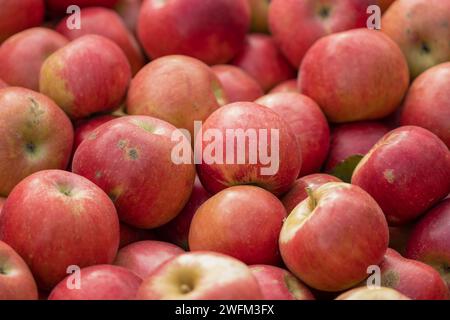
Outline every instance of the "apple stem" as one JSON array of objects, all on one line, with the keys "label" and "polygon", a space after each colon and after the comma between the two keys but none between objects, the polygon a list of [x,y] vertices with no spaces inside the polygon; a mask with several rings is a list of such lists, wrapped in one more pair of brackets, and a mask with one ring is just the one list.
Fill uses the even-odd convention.
[{"label": "apple stem", "polygon": [[317,204],[317,202],[313,194],[313,192],[312,188],[308,187],[305,188],[305,189],[308,195],[310,210],[314,210]]}]

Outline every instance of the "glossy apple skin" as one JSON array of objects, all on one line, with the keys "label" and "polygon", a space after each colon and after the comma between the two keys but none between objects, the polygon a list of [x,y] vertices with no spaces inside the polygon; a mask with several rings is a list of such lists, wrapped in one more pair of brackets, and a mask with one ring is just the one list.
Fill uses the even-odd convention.
[{"label": "glossy apple skin", "polygon": [[327,174],[317,173],[318,174],[313,174],[302,177],[296,180],[292,187],[281,199],[282,202],[288,214],[300,203],[308,197],[308,194],[306,188],[311,188],[312,191],[314,191],[321,186],[329,182],[343,182],[338,178]]},{"label": "glossy apple skin", "polygon": [[318,172],[327,156],[330,140],[330,130],[326,118],[318,105],[313,100],[306,96],[298,93],[276,93],[263,96],[254,102],[265,106],[276,112],[285,119],[295,134],[302,153],[302,167],[299,175],[302,176]]},{"label": "glossy apple skin", "polygon": [[132,33],[129,31],[119,15],[114,11],[110,9],[98,7],[82,9],[80,13],[82,17],[82,29],[69,29],[67,26],[67,20],[69,16],[65,18],[56,26],[56,30],[70,40],[73,40],[85,35],[92,34],[103,36],[113,41],[122,49],[129,61],[133,75],[139,71],[145,63],[145,59],[137,41]]},{"label": "glossy apple skin", "polygon": [[[25,262],[9,245],[0,240],[0,300],[38,300],[38,290],[34,278]],[[0,213],[1,211],[1,203],[0,205]]]},{"label": "glossy apple skin", "polygon": [[133,115],[147,115],[164,120],[179,128],[188,129],[193,137],[194,120],[203,121],[215,110],[227,102],[221,83],[212,70],[199,60],[185,56],[175,55],[160,58],[153,61],[140,70],[131,83],[127,98],[127,113]]},{"label": "glossy apple skin", "polygon": [[250,6],[251,14],[251,24],[250,28],[251,32],[262,33],[269,33],[268,24],[268,12],[270,4],[270,0],[247,0]]},{"label": "glossy apple skin", "polygon": [[330,147],[327,160],[325,164],[325,172],[331,172],[338,164],[352,156],[357,155],[363,156],[386,134],[390,131],[388,126],[381,122],[371,121],[365,121],[338,125],[332,128],[331,134]]},{"label": "glossy apple skin", "polygon": [[307,286],[302,283],[288,271],[278,267],[267,265],[253,265],[249,267],[258,282],[262,292],[264,300],[316,300]]},{"label": "glossy apple skin", "polygon": [[385,255],[384,259],[380,265],[381,273],[381,285],[385,287],[389,287],[394,289],[414,300],[446,300],[450,297],[447,285],[436,270],[430,266],[421,262],[415,260],[403,258],[399,253],[394,250],[388,248]]},{"label": "glossy apple skin", "polygon": [[286,80],[280,83],[270,90],[270,94],[274,93],[285,92],[294,92],[299,93],[299,91],[297,83],[297,79],[289,79],[291,80]]},{"label": "glossy apple skin", "polygon": [[71,5],[76,5],[82,8],[91,6],[102,7],[108,7],[112,8],[119,0],[46,0],[46,5],[49,11],[60,14],[65,14],[67,9]]},{"label": "glossy apple skin", "polygon": [[143,0],[119,0],[115,7],[115,9],[121,17],[123,21],[129,30],[134,34],[136,30],[137,23],[140,10]]},{"label": "glossy apple skin", "polygon": [[278,238],[283,222],[286,217],[286,212],[281,202],[271,193],[261,188],[252,186],[233,186],[218,193],[205,202],[196,212],[192,220],[189,235],[189,247],[191,251],[210,251],[219,252],[234,257],[247,264],[278,264],[280,260],[278,245]]},{"label": "glossy apple skin", "polygon": [[93,132],[97,128],[103,124],[117,118],[112,115],[103,115],[97,116],[92,118],[80,120],[75,123],[74,141],[73,150],[75,151],[81,143],[83,141],[88,138]]},{"label": "glossy apple skin", "polygon": [[178,143],[171,140],[172,132],[177,129],[165,121],[145,116],[125,116],[105,123],[95,130],[88,139],[83,141],[75,152],[72,167],[72,171],[85,177],[94,182],[112,198],[117,209],[121,221],[135,227],[149,229],[163,225],[175,217],[181,210],[189,198],[195,178],[195,169],[193,164],[175,164],[171,158],[172,149]]},{"label": "glossy apple skin", "polygon": [[76,119],[83,118],[95,113],[111,111],[118,107],[124,97],[131,78],[130,66],[124,53],[114,42],[102,36],[90,34],[81,37],[71,42],[66,46],[56,51],[46,59],[41,69],[39,86],[41,92],[51,98],[72,118]]},{"label": "glossy apple skin", "polygon": [[284,81],[295,77],[295,72],[288,62],[279,50],[271,36],[262,34],[249,34],[246,39],[245,45],[232,61],[232,63],[245,71],[251,76],[258,81],[264,91],[268,91],[278,84]]},{"label": "glossy apple skin", "polygon": [[130,244],[120,249],[113,264],[129,269],[141,278],[145,279],[159,267],[164,263],[177,256],[185,252],[184,250],[172,244],[164,242],[147,240],[148,241],[141,241]]},{"label": "glossy apple skin", "polygon": [[446,282],[450,290],[450,274],[448,266],[450,265],[450,199],[445,199],[428,212],[417,224],[413,229],[411,236],[408,242],[406,253],[407,258],[418,260],[428,264],[435,268]]},{"label": "glossy apple skin", "polygon": [[120,241],[119,248],[122,248],[132,243],[145,240],[157,240],[157,236],[155,234],[153,230],[135,228],[124,223],[120,223]]},{"label": "glossy apple skin", "polygon": [[394,2],[382,17],[382,31],[394,40],[399,46],[405,55],[408,62],[411,77],[414,78],[427,69],[433,66],[450,60],[450,44],[448,40],[450,37],[450,26],[448,22],[450,19],[450,4],[448,1],[434,0],[400,0]]},{"label": "glossy apple skin", "polygon": [[212,67],[212,69],[220,81],[223,87],[224,92],[228,98],[228,102],[249,101],[253,101],[260,97],[264,95],[264,93],[259,83],[252,77],[246,72],[240,68],[230,65],[217,65]]},{"label": "glossy apple skin", "polygon": [[180,213],[172,220],[168,223],[157,229],[156,230],[157,234],[167,241],[175,244],[187,250],[189,249],[188,241],[189,231],[192,219],[195,213],[199,207],[211,197],[211,195],[202,185],[198,177],[196,177],[190,198]]},{"label": "glossy apple skin", "polygon": [[[257,281],[248,267],[243,263],[236,259],[222,254],[210,252],[192,252],[180,255],[170,260],[155,271],[151,276],[144,280],[137,294],[137,299],[142,300],[254,300],[261,300],[263,297]],[[186,293],[183,293],[183,289],[186,289]]]},{"label": "glossy apple skin", "polygon": [[166,1],[162,3],[158,0],[145,0],[142,5],[138,21],[137,31],[140,42],[149,56],[153,58],[174,54],[180,54],[194,57],[210,65],[228,63],[243,45],[245,36],[250,24],[250,10],[247,0],[194,0],[186,1],[182,0]]},{"label": "glossy apple skin", "polygon": [[142,279],[129,270],[123,267],[103,264],[88,267],[80,269],[80,289],[69,289],[66,282],[70,281],[69,276],[60,282],[50,293],[48,300],[134,300],[138,289],[142,282]]},{"label": "glossy apple skin", "polygon": [[[386,220],[380,208],[373,198],[359,187],[344,183],[332,182],[323,185],[311,193],[317,206],[312,210],[311,198],[305,199],[293,210],[284,223],[280,236],[280,249],[283,260],[290,271],[309,286],[324,291],[340,291],[350,288],[367,277],[367,267],[381,262],[385,253],[388,243],[388,228]],[[352,254],[348,255],[350,249]]]},{"label": "glossy apple skin", "polygon": [[28,89],[16,87],[8,87],[0,90],[0,135],[2,139],[0,146],[0,196],[5,196],[25,177],[37,171],[48,169],[65,169],[68,163],[73,141],[73,131],[71,121],[52,100],[41,94]]},{"label": "glossy apple skin", "polygon": [[361,29],[356,29],[331,35],[318,40],[305,55],[300,69],[299,78],[300,91],[318,103],[330,121],[340,123],[345,122],[380,119],[390,114],[400,105],[409,85],[408,65],[399,47],[386,35],[375,30]]},{"label": "glossy apple skin", "polygon": [[411,299],[397,291],[391,288],[382,287],[376,288],[359,287],[345,292],[337,297],[336,300],[411,300]]},{"label": "glossy apple skin", "polygon": [[[296,0],[272,0],[269,9],[269,23],[270,29],[276,41],[286,57],[288,58],[292,65],[298,68],[306,52],[313,44],[318,39],[329,34],[351,29],[365,27],[367,19],[366,9],[374,1],[366,0],[334,0],[325,2],[317,0],[302,1]],[[322,10],[328,10],[329,15],[326,17],[321,17]]]},{"label": "glossy apple skin", "polygon": [[436,134],[450,149],[450,125],[448,120],[450,117],[450,90],[448,90],[450,83],[450,62],[440,64],[425,71],[415,79],[410,88],[404,102],[400,120],[402,125],[416,125],[427,129]]},{"label": "glossy apple skin", "polygon": [[41,67],[45,59],[54,52],[65,45],[69,42],[65,37],[50,29],[38,27],[22,31],[8,38],[0,47],[0,59],[2,62],[0,65],[0,77],[12,86],[18,86],[28,88],[39,92],[39,76]]},{"label": "glossy apple skin", "polygon": [[[251,164],[247,160],[245,164],[219,164],[217,163],[209,164],[205,162],[197,165],[197,172],[202,183],[205,188],[212,193],[216,193],[230,186],[241,184],[251,184],[260,186],[270,191],[276,195],[280,195],[288,191],[297,177],[301,169],[301,150],[298,145],[295,135],[285,120],[275,112],[266,107],[250,102],[238,102],[224,106],[216,111],[203,123],[202,130],[205,132],[210,129],[221,130],[222,136],[226,137],[226,129],[241,129],[245,131],[249,129],[257,130],[266,129],[269,136],[271,129],[278,130],[279,136],[279,167],[277,172],[273,175],[265,175],[261,174],[261,168],[268,167],[259,161],[255,164]],[[199,141],[201,137],[197,135],[196,147],[204,152],[209,143],[203,143],[203,149],[199,148]],[[267,139],[268,143],[267,150],[271,149],[270,139]],[[234,153],[236,159],[237,149],[237,144],[236,142]]]},{"label": "glossy apple skin", "polygon": [[0,217],[0,240],[7,243],[17,251],[29,266],[39,287],[44,290],[49,290],[66,276],[66,270],[69,265],[76,265],[82,267],[92,265],[112,262],[117,252],[119,241],[119,223],[116,211],[112,202],[102,190],[86,179],[75,174],[59,170],[45,170],[34,174],[21,181],[10,194],[5,204]]},{"label": "glossy apple skin", "polygon": [[19,1],[1,0],[0,5],[2,9],[0,12],[0,44],[9,37],[23,30],[37,26],[43,22],[44,14],[44,0],[23,0]]},{"label": "glossy apple skin", "polygon": [[352,183],[359,186],[368,192],[379,204],[391,225],[401,225],[413,220],[422,214],[441,199],[448,195],[450,188],[450,153],[446,146],[437,136],[425,129],[413,126],[405,126],[396,129],[385,135],[369,152],[361,161],[355,169],[352,178]]}]

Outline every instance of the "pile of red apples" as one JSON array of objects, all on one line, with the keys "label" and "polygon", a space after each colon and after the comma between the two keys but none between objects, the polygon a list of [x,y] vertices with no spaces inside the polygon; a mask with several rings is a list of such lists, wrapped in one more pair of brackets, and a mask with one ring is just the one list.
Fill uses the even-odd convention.
[{"label": "pile of red apples", "polygon": [[[0,0],[0,300],[21,299],[85,300],[146,299],[312,300],[316,299],[361,300],[442,300],[450,297],[450,0]],[[192,153],[208,151],[208,144],[198,144],[199,139],[209,140],[195,129],[200,122],[202,132],[257,129],[277,131],[277,139],[257,145],[258,151],[276,150],[276,173],[262,174],[263,162],[175,162],[173,155],[180,140]],[[247,135],[245,145],[249,150],[254,138]],[[370,19],[379,23],[376,29],[367,27]]]}]

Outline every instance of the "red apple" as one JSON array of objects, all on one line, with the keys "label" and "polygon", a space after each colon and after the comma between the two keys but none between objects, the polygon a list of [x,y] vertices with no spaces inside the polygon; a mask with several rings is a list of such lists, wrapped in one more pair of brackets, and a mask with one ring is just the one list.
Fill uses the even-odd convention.
[{"label": "red apple", "polygon": [[288,92],[294,92],[299,93],[298,82],[297,84],[297,79],[289,79],[291,80],[286,80],[280,83],[273,88],[269,93],[273,93]]},{"label": "red apple", "polygon": [[119,241],[119,223],[114,205],[105,193],[95,185],[86,179],[75,174],[59,170],[45,170],[34,174],[21,181],[10,194],[5,204],[0,217],[0,240],[6,242],[20,254],[30,268],[40,288],[46,290],[50,289],[65,277],[67,268],[72,265],[76,265],[81,268],[86,266],[112,262],[117,252]]},{"label": "red apple", "polygon": [[157,234],[163,237],[162,238],[187,250],[188,248],[188,238],[191,222],[194,215],[198,208],[207,200],[212,196],[202,185],[198,177],[196,177],[190,198],[181,212],[170,222],[157,229]]},{"label": "red apple", "polygon": [[280,260],[278,245],[278,239],[281,227],[286,216],[286,212],[281,202],[271,193],[261,188],[252,186],[233,186],[218,193],[205,202],[197,211],[193,217],[189,233],[189,247],[191,251],[211,251],[218,252],[232,256],[247,264],[278,264]]},{"label": "red apple", "polygon": [[69,276],[58,284],[50,293],[48,300],[134,300],[137,292],[143,280],[127,269],[122,267],[109,265],[96,265],[80,269],[80,289],[67,287],[73,280],[74,276]]},{"label": "red apple", "polygon": [[375,265],[381,262],[388,246],[388,227],[382,211],[373,198],[360,187],[344,183],[331,182],[323,185],[314,191],[310,191],[310,196],[304,200],[293,210],[284,223],[280,236],[280,250],[284,262],[291,272],[308,285],[319,290],[328,291],[341,291],[352,287],[367,277],[367,268],[371,265]]},{"label": "red apple", "polygon": [[17,33],[6,40],[0,47],[0,61],[3,61],[0,65],[0,77],[12,86],[19,86],[31,89],[37,91],[39,90],[39,76],[41,67],[45,59],[54,52],[65,45],[69,42],[66,38],[54,31],[46,28],[36,27]]},{"label": "red apple", "polygon": [[[202,127],[202,134],[197,136],[196,147],[196,154],[200,151],[204,159],[197,166],[199,177],[203,185],[208,191],[215,193],[230,186],[241,184],[253,184],[264,188],[279,196],[288,191],[300,172],[301,166],[301,152],[294,133],[287,123],[275,112],[266,107],[250,102],[238,102],[224,106],[213,113],[204,123]],[[214,153],[215,149],[224,151],[221,158],[220,152]],[[210,135],[219,135],[212,140]],[[265,159],[265,155],[270,155]]]},{"label": "red apple", "polygon": [[108,7],[112,8],[119,0],[46,0],[47,9],[54,13],[62,14],[66,13],[67,8],[72,5],[76,5],[83,8],[83,7],[96,6]]},{"label": "red apple", "polygon": [[194,132],[194,121],[203,121],[215,110],[227,102],[220,81],[209,67],[197,59],[185,56],[167,56],[153,61],[142,69],[135,77],[131,83],[127,98],[127,113],[133,115],[149,115],[166,121],[177,127],[189,130],[192,136]]},{"label": "red apple", "polygon": [[433,66],[450,60],[450,26],[448,22],[450,21],[450,2],[439,0],[396,0],[389,8],[383,16],[381,23],[383,32],[393,39],[400,47],[407,59],[412,79],[427,69]]},{"label": "red apple", "polygon": [[76,119],[86,117],[94,113],[111,111],[118,107],[125,95],[131,76],[130,66],[124,53],[114,42],[104,37],[96,35],[86,35],[75,40],[55,52],[46,59],[41,69],[39,86],[41,92],[53,99],[67,114]]},{"label": "red apple", "polygon": [[382,122],[370,121],[363,121],[365,122],[360,122],[337,125],[332,130],[330,145],[330,150],[328,154],[328,158],[325,164],[325,172],[332,172],[336,167],[352,157],[357,156],[364,156],[384,135],[390,131],[387,125],[383,124]]},{"label": "red apple", "polygon": [[283,117],[290,126],[297,138],[297,140],[302,152],[302,167],[300,172],[300,176],[318,172],[327,156],[329,146],[330,132],[327,120],[320,108],[313,100],[306,96],[296,93],[277,93],[264,96],[254,102],[268,107]]},{"label": "red apple", "polygon": [[106,37],[116,43],[123,51],[128,59],[133,75],[141,69],[145,62],[143,54],[136,39],[135,39],[133,34],[129,31],[120,16],[114,10],[98,7],[81,9],[82,23],[82,27],[79,29],[69,29],[67,26],[67,20],[69,17],[64,18],[57,26],[56,30],[71,40],[73,40],[89,34],[94,34]]},{"label": "red apple", "polygon": [[222,64],[230,61],[242,46],[250,23],[250,11],[247,0],[192,0],[188,1],[180,0],[165,1],[155,0],[145,0],[142,5],[138,21],[137,31],[139,39],[148,55],[152,58],[173,54],[181,54],[194,57],[208,64]]},{"label": "red apple", "polygon": [[392,249],[388,249],[380,266],[381,272],[381,286],[392,288],[414,300],[446,300],[450,297],[447,285],[443,280],[438,272],[431,267],[421,262],[404,258],[399,253]]},{"label": "red apple", "polygon": [[427,70],[414,80],[405,99],[401,116],[401,125],[416,125],[427,129],[436,134],[450,149],[450,124],[448,120],[450,117],[450,62],[437,65]]},{"label": "red apple", "polygon": [[108,194],[115,203],[121,221],[139,228],[155,228],[168,222],[179,213],[189,198],[195,178],[195,169],[193,164],[177,164],[172,161],[172,149],[178,144],[171,139],[173,132],[177,129],[165,121],[145,116],[125,116],[105,123],[91,134],[89,139],[83,141],[75,152],[72,168],[74,172],[83,176],[94,182]]},{"label": "red apple", "polygon": [[230,65],[217,65],[212,67],[213,72],[214,72],[220,81],[223,87],[225,94],[228,98],[228,102],[249,101],[253,101],[258,98],[262,96],[264,93],[259,83],[245,71],[237,67]]},{"label": "red apple", "polygon": [[4,204],[6,200],[6,198],[4,198],[0,197],[0,215]]},{"label": "red apple", "polygon": [[251,76],[258,81],[264,91],[268,91],[278,84],[295,76],[295,72],[278,49],[274,41],[271,36],[262,34],[251,34],[247,36],[244,48],[239,52],[233,60],[232,63],[245,71]]},{"label": "red apple", "polygon": [[75,151],[81,143],[83,141],[88,138],[93,132],[97,128],[103,124],[118,117],[111,115],[101,115],[96,117],[80,120],[75,123],[74,141],[73,150]]},{"label": "red apple", "polygon": [[251,24],[250,28],[252,32],[269,33],[268,26],[268,15],[270,0],[247,0],[250,6],[251,14]]},{"label": "red apple", "polygon": [[343,293],[336,298],[336,300],[411,300],[408,297],[393,289],[384,287],[375,288],[359,287]]},{"label": "red apple", "polygon": [[302,283],[288,271],[278,267],[267,265],[254,265],[249,267],[258,282],[262,292],[264,300],[314,300],[315,298],[307,286]]},{"label": "red apple", "polygon": [[341,182],[340,179],[330,175],[318,173],[305,176],[296,180],[292,187],[281,199],[284,206],[288,214],[300,203],[308,197],[307,187],[314,191],[321,186],[326,183],[331,182]]},{"label": "red apple", "polygon": [[120,239],[119,248],[121,248],[135,242],[146,240],[155,240],[158,238],[157,237],[153,231],[154,230],[142,229],[137,228],[124,224],[125,223],[120,223]]},{"label": "red apple", "polygon": [[2,241],[0,241],[0,300],[38,300],[38,290],[34,278],[25,262],[9,245]]},{"label": "red apple", "polygon": [[44,15],[44,0],[22,0],[18,1],[10,0],[0,0],[0,43],[12,35],[23,30],[40,25],[43,21]]},{"label": "red apple", "polygon": [[300,91],[314,100],[319,104],[331,122],[345,122],[361,120],[367,120],[383,118],[391,113],[400,105],[409,85],[408,65],[399,47],[388,37],[384,34],[375,30],[357,29],[331,35],[318,40],[305,55],[299,72]]},{"label": "red apple", "polygon": [[441,202],[426,214],[416,225],[413,230],[407,246],[406,257],[412,259],[419,260],[432,266],[438,271],[446,282],[450,290],[450,271],[449,267],[450,263],[450,198]]},{"label": "red apple", "polygon": [[133,33],[135,33],[139,14],[143,0],[119,0],[115,7],[116,10],[123,20],[128,29]]},{"label": "red apple", "polygon": [[432,133],[425,129],[412,126],[405,126],[394,130],[385,135],[367,154],[358,165],[354,171],[352,178],[352,183],[359,186],[368,192],[378,203],[382,209],[389,223],[393,225],[399,225],[404,224],[418,217],[438,201],[448,195],[450,191],[450,153],[445,144]]},{"label": "red apple", "polygon": [[69,160],[73,139],[73,130],[70,121],[64,113],[52,100],[41,94],[24,88],[14,87],[9,87],[0,90],[0,136],[2,140],[0,144],[0,196],[6,196],[18,182],[27,176],[38,171],[48,169],[65,169]]},{"label": "red apple", "polygon": [[129,269],[141,278],[145,279],[159,267],[164,263],[177,256],[185,252],[184,250],[172,244],[164,242],[147,240],[149,241],[141,241],[130,244],[120,249],[116,257],[114,264]]},{"label": "red apple", "polygon": [[207,252],[195,252],[182,254],[172,259],[160,267],[149,277],[145,279],[138,291],[137,298],[143,300],[173,300],[177,299],[190,300],[259,300],[263,298],[257,281],[248,267],[243,263],[231,257],[217,253]]},{"label": "red apple", "polygon": [[8,87],[8,85],[4,80],[0,79],[0,89],[2,89]]},{"label": "red apple", "polygon": [[329,1],[315,0],[306,1],[298,0],[272,0],[269,9],[269,23],[270,29],[277,43],[292,65],[298,68],[305,54],[315,41],[324,36],[333,33],[351,29],[365,27],[368,16],[366,13],[367,7],[375,2],[370,0],[333,0]]}]

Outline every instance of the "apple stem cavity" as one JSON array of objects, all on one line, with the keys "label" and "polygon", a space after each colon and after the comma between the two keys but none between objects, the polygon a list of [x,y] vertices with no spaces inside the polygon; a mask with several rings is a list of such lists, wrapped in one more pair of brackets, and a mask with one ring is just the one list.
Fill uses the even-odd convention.
[{"label": "apple stem cavity", "polygon": [[314,196],[313,194],[313,190],[309,187],[306,187],[305,189],[308,195],[309,202],[309,206],[311,211],[314,210],[317,205],[317,201]]}]

